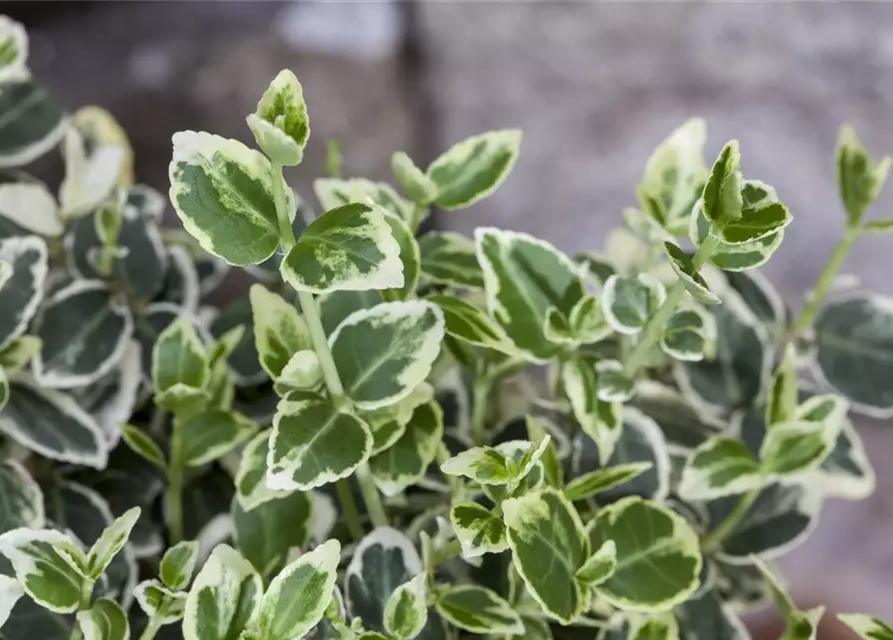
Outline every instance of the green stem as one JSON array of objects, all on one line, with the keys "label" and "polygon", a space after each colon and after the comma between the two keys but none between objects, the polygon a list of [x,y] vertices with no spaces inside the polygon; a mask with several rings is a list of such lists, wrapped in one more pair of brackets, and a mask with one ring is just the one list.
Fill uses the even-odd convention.
[{"label": "green stem", "polygon": [[800,337],[811,326],[820,305],[827,294],[835,278],[854,243],[859,237],[862,229],[856,224],[848,224],[841,240],[809,295],[806,303],[794,327],[794,337]]},{"label": "green stem", "polygon": [[702,540],[701,547],[705,552],[715,550],[733,531],[747,513],[761,492],[761,486],[749,491],[742,495],[738,503],[725,519],[709,534]]},{"label": "green stem", "polygon": [[[81,594],[78,607],[78,611],[86,610],[90,608],[93,590],[96,581],[90,580],[85,578],[83,583],[81,586]],[[83,636],[80,624],[76,621],[74,626],[69,636],[69,640],[80,640]]]},{"label": "green stem", "polygon": [[169,465],[167,471],[168,482],[167,495],[167,502],[169,522],[169,541],[172,546],[178,543],[183,539],[183,465],[181,459],[181,446],[180,421],[175,417],[172,434]]},{"label": "green stem", "polygon": [[[625,364],[624,371],[628,376],[633,376],[644,363],[652,346],[659,338],[667,323],[686,293],[684,282],[680,279],[669,290],[665,301],[657,311],[647,322],[637,342]],[[719,239],[713,234],[707,236],[697,251],[693,259],[694,267],[696,271],[707,261],[718,245]]]},{"label": "green stem", "polygon": [[377,488],[374,483],[368,463],[363,463],[356,470],[355,477],[358,483],[368,513],[372,522],[375,527],[384,526],[388,526],[388,520]]},{"label": "green stem", "polygon": [[286,250],[291,248],[296,242],[292,225],[287,208],[287,201],[284,189],[285,182],[282,173],[282,165],[272,161],[271,166],[272,183],[274,202],[276,208],[279,226],[280,240]]},{"label": "green stem", "polygon": [[147,625],[140,636],[139,635],[139,640],[153,640],[161,626],[158,618],[153,616],[149,620]]},{"label": "green stem", "polygon": [[364,536],[365,532],[361,522],[359,513],[348,478],[342,478],[336,482],[336,490],[340,506],[345,517],[348,530],[352,538],[357,541],[361,540]]},{"label": "green stem", "polygon": [[315,351],[318,357],[325,384],[333,401],[337,405],[343,401],[345,394],[333,357],[329,348],[328,341],[318,310],[314,296],[307,292],[298,291],[298,296],[304,316],[308,326]]},{"label": "green stem", "polygon": [[492,387],[492,378],[488,375],[484,374],[475,378],[473,389],[473,432],[475,445],[480,446],[484,444],[486,435],[486,425],[490,392]]},{"label": "green stem", "polygon": [[415,236],[418,232],[421,222],[422,213],[425,211],[425,207],[419,204],[414,204],[413,209],[411,215],[410,225],[410,229]]}]

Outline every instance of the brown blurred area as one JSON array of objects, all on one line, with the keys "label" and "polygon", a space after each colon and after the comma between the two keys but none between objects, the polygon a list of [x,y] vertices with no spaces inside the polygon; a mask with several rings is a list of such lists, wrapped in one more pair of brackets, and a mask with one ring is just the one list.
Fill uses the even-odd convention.
[{"label": "brown blurred area", "polygon": [[[250,141],[244,118],[277,70],[291,67],[304,84],[314,129],[306,162],[289,176],[300,193],[311,199],[310,181],[321,172],[326,138],[342,141],[346,174],[388,178],[390,152],[402,148],[424,164],[448,143],[489,128],[520,126],[526,132],[521,157],[513,174],[498,194],[467,211],[436,215],[433,224],[466,232],[480,224],[511,227],[550,239],[568,251],[599,248],[608,230],[618,224],[621,207],[634,203],[634,189],[651,149],[688,116],[707,117],[710,156],[730,137],[740,138],[745,172],[772,182],[796,218],[783,247],[766,270],[795,309],[835,245],[844,222],[836,193],[832,156],[838,125],[849,121],[875,154],[893,153],[893,3],[814,3],[367,2],[290,2],[160,3],[40,2],[2,3],[1,10],[26,23],[32,39],[32,70],[69,109],[94,102],[110,110],[126,128],[135,147],[137,178],[165,190],[172,132],[192,128]],[[884,463],[893,452],[893,431],[887,423],[865,420],[857,424],[879,477],[876,495],[862,503],[828,502],[813,538],[781,562],[802,606],[825,603],[831,613],[855,609],[893,617],[893,469]],[[863,239],[845,267],[871,288],[892,294],[888,236]],[[757,638],[778,638],[770,618],[751,620]],[[830,617],[822,638],[846,638]],[[891,215],[890,187],[873,214]]]}]

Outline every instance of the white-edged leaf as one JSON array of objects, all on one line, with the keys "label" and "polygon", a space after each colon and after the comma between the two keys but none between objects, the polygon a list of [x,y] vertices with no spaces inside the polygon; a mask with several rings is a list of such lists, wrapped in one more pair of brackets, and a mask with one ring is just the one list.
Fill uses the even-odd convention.
[{"label": "white-edged leaf", "polygon": [[382,304],[352,313],[335,330],[329,338],[329,345],[346,393],[359,408],[369,410],[395,403],[404,398],[427,377],[439,352],[444,333],[444,318],[438,306],[429,302],[415,300]]},{"label": "white-edged leaf", "polygon": [[19,528],[25,527],[35,529],[42,529],[45,524],[44,500],[40,487],[20,462],[10,459],[0,462],[0,493],[4,497],[0,511],[0,533]]},{"label": "white-edged leaf", "polygon": [[172,591],[168,589],[158,580],[153,579],[140,582],[134,590],[133,595],[141,609],[148,617],[153,618],[157,625],[165,625],[175,623],[183,618],[187,600],[187,594],[180,591]]},{"label": "white-edged leaf", "polygon": [[232,535],[240,552],[257,570],[264,577],[275,575],[287,562],[291,552],[306,545],[312,536],[312,525],[320,523],[317,512],[321,502],[318,494],[297,491],[269,500],[246,512],[237,501],[233,501],[230,514]]},{"label": "white-edged leaf", "polygon": [[257,425],[249,418],[236,412],[220,410],[212,410],[193,415],[184,421],[180,426],[181,449],[182,463],[188,466],[201,466],[221,457],[252,436],[257,430]]},{"label": "white-edged leaf", "polygon": [[617,404],[625,402],[633,396],[634,392],[633,386],[634,382],[632,378],[626,374],[622,364],[616,360],[604,359],[596,362],[595,367],[597,382],[597,397],[601,402]]},{"label": "white-edged leaf", "polygon": [[271,430],[267,429],[257,434],[243,449],[241,459],[235,479],[236,497],[244,511],[249,511],[269,500],[287,495],[287,491],[278,491],[267,488],[266,482],[267,460]]},{"label": "white-edged leaf", "polygon": [[301,84],[290,70],[284,69],[277,74],[257,104],[256,111],[245,119],[252,132],[259,147],[275,162],[282,165],[291,166],[299,164],[303,158],[304,149],[310,134],[308,114]]},{"label": "white-edged leaf", "polygon": [[3,58],[0,64],[0,82],[6,82],[27,79],[30,75],[27,65],[29,50],[29,45],[27,32],[22,24],[3,15],[0,19],[0,48],[3,52]]},{"label": "white-edged leaf", "polygon": [[375,182],[361,178],[346,179],[334,178],[322,178],[314,181],[313,188],[323,210],[326,211],[352,203],[373,204],[378,206],[408,222],[412,216],[413,204],[398,194],[389,184],[382,182]]},{"label": "white-edged leaf", "polygon": [[350,475],[357,467],[368,459],[372,448],[372,436],[367,425],[357,416],[339,410],[326,400],[303,400],[282,402],[273,421],[273,430],[270,437],[266,481],[268,488],[274,490],[308,490]]},{"label": "white-edged leaf", "polygon": [[503,514],[515,566],[533,596],[548,615],[565,624],[572,622],[586,607],[588,598],[575,575],[589,556],[589,543],[579,516],[570,503],[557,492],[548,489],[503,501]]},{"label": "white-edged leaf", "polygon": [[570,481],[564,489],[564,494],[567,499],[572,501],[583,500],[630,481],[653,467],[651,462],[634,462],[597,469],[579,476]]},{"label": "white-edged leaf", "polygon": [[474,346],[490,349],[511,355],[515,353],[514,346],[506,338],[499,327],[488,317],[484,311],[470,302],[464,299],[448,295],[435,294],[428,297],[428,300],[438,305],[444,316],[446,334],[452,337]]},{"label": "white-edged leaf", "polygon": [[611,577],[616,570],[617,562],[617,552],[616,545],[613,540],[606,540],[594,552],[578,570],[576,576],[585,586],[596,586],[602,583]]},{"label": "white-edged leaf", "polygon": [[259,637],[265,640],[290,640],[301,637],[317,624],[331,600],[337,574],[336,570],[340,559],[340,543],[336,540],[330,540],[313,551],[304,554],[284,569],[273,579],[262,600],[257,625]]},{"label": "white-edged leaf", "polygon": [[836,155],[837,180],[842,202],[851,222],[858,221],[867,207],[876,199],[886,180],[890,165],[890,157],[885,157],[879,162],[874,161],[851,127],[843,126],[840,131],[837,144]]},{"label": "white-edged leaf", "polygon": [[82,573],[84,557],[82,549],[67,535],[54,530],[38,530],[19,528],[0,535],[0,551],[11,563],[17,580],[32,599],[45,608],[58,613],[71,613],[78,609],[86,579]]},{"label": "white-edged leaf", "polygon": [[738,141],[733,139],[724,146],[711,169],[706,183],[704,187],[702,199],[704,214],[712,224],[722,224],[740,218],[743,204],[741,192],[740,161],[740,151]]},{"label": "white-edged leaf", "polygon": [[20,79],[0,85],[0,168],[16,167],[28,164],[56,146],[64,135],[68,124],[65,114],[49,97],[49,92],[43,87],[34,84],[26,79]]},{"label": "white-edged leaf", "polygon": [[44,292],[44,284],[48,271],[48,252],[46,243],[38,237],[26,236],[9,238],[0,241],[0,261],[12,266],[12,273],[0,288],[0,308],[4,309],[0,317],[0,348],[6,347],[24,331],[37,309]]},{"label": "white-edged leaf", "polygon": [[128,447],[143,458],[160,468],[165,469],[167,465],[164,453],[160,448],[143,429],[130,425],[121,425],[120,431],[123,438]]},{"label": "white-edged leaf", "polygon": [[711,291],[709,285],[696,268],[690,256],[674,243],[665,241],[664,246],[672,267],[692,297],[700,302],[707,304],[717,304],[721,302],[718,296]]},{"label": "white-edged leaf", "polygon": [[745,444],[734,438],[719,436],[710,439],[693,451],[686,461],[678,491],[681,497],[688,500],[706,500],[728,495],[740,494],[760,486],[765,482],[758,462]]},{"label": "white-edged leaf", "polygon": [[519,129],[492,131],[474,136],[454,145],[434,161],[426,171],[426,175],[436,187],[435,204],[440,208],[449,210],[467,207],[489,195],[501,184],[513,167],[519,153],[522,134]]},{"label": "white-edged leaf", "polygon": [[73,388],[91,384],[113,369],[122,357],[133,333],[133,319],[129,308],[105,283],[98,281],[77,281],[57,292],[48,300],[40,315],[36,333],[42,342],[41,350],[33,360],[35,379],[45,387],[56,388]]},{"label": "white-edged leaf", "polygon": [[418,239],[421,253],[421,274],[426,282],[468,289],[484,289],[483,273],[477,259],[474,241],[470,238],[455,232],[443,231],[434,231],[425,234]]},{"label": "white-edged leaf", "polygon": [[24,230],[46,237],[57,237],[62,234],[63,228],[55,198],[49,191],[43,183],[35,180],[20,180],[22,181],[0,183],[0,217],[6,218]]},{"label": "white-edged leaf", "polygon": [[250,296],[253,319],[254,338],[261,365],[273,379],[277,379],[293,354],[312,346],[306,322],[298,313],[294,305],[286,302],[281,296],[256,283],[250,290]]},{"label": "white-edged leaf", "polygon": [[[152,378],[157,404],[171,404],[170,408],[175,409],[202,394],[210,376],[210,371],[207,355],[190,318],[181,315],[163,330],[154,345],[152,356]],[[165,396],[170,396],[171,402],[165,402]]]},{"label": "white-edged leaf", "polygon": [[893,640],[893,627],[892,627],[877,617],[867,614],[838,614],[839,620],[845,624],[864,640]]},{"label": "white-edged leaf", "polygon": [[507,336],[531,362],[542,363],[554,356],[559,347],[545,337],[544,328],[547,314],[553,306],[567,316],[584,293],[580,268],[563,253],[550,244],[526,234],[490,228],[477,228],[475,234],[477,259],[483,271],[489,314],[502,328]]},{"label": "white-edged leaf", "polygon": [[640,274],[636,277],[611,276],[605,283],[602,294],[602,303],[606,317],[610,325],[618,332],[629,335],[634,335],[641,331],[649,319],[655,314],[666,298],[666,292],[664,286],[650,274]]},{"label": "white-edged leaf", "polygon": [[598,446],[600,458],[604,463],[611,457],[616,443],[620,437],[622,428],[621,405],[602,401],[598,396],[598,384],[594,364],[584,359],[573,359],[563,364],[561,371],[561,377],[564,390],[570,402],[572,411],[583,432],[591,438]]},{"label": "white-edged leaf", "polygon": [[120,552],[128,540],[130,533],[142,513],[140,507],[133,507],[116,519],[107,527],[103,531],[99,538],[90,549],[86,559],[86,567],[89,577],[96,579],[104,572],[116,554]]},{"label": "white-edged leaf", "polygon": [[202,132],[184,131],[173,135],[173,158],[169,167],[170,199],[185,228],[205,250],[237,266],[258,264],[270,257],[279,245],[279,227],[273,192],[273,180],[281,181],[280,188],[284,191],[290,219],[295,218],[294,196],[279,174],[273,175],[270,162],[260,153],[249,148],[240,142]]},{"label": "white-edged leaf", "polygon": [[432,401],[417,407],[406,424],[404,434],[380,454],[370,457],[369,464],[375,484],[385,496],[392,497],[419,480],[434,460],[443,435],[443,411],[436,402]]},{"label": "white-edged leaf", "polygon": [[221,544],[216,547],[197,575],[186,599],[183,626],[184,640],[238,640],[242,631],[253,623],[259,611],[263,588],[262,580],[250,563],[231,547]]},{"label": "white-edged leaf", "polygon": [[442,592],[438,593],[435,602],[436,609],[446,621],[465,631],[475,634],[519,635],[524,633],[524,625],[519,615],[510,604],[492,590],[476,585],[459,585],[445,588]]},{"label": "white-edged leaf", "polygon": [[419,282],[421,257],[418,243],[413,232],[405,221],[397,215],[386,213],[385,219],[389,226],[392,234],[399,247],[399,255],[402,263],[403,279],[402,287],[391,290],[399,299],[404,300],[412,297],[415,292]]},{"label": "white-edged leaf", "polygon": [[672,314],[660,340],[660,347],[670,356],[677,360],[692,362],[698,362],[711,355],[715,346],[716,330],[713,316],[700,307],[680,308]]},{"label": "white-edged leaf", "polygon": [[400,247],[386,219],[387,213],[372,204],[352,203],[328,210],[309,225],[282,261],[280,271],[284,280],[298,291],[322,294],[335,291],[400,288],[404,285],[403,264],[400,257]]},{"label": "white-edged leaf", "polygon": [[422,170],[417,167],[407,153],[399,151],[392,154],[391,161],[391,168],[399,184],[414,202],[422,206],[430,204],[435,199],[438,190],[437,186]]},{"label": "white-edged leaf", "polygon": [[81,217],[92,211],[111,195],[122,174],[127,158],[128,147],[119,142],[104,141],[79,127],[76,114],[71,125],[66,130],[62,145],[62,151],[65,162],[65,176],[60,186],[59,199],[61,216],[70,219]]},{"label": "white-edged leaf", "polygon": [[737,245],[752,243],[776,234],[790,224],[793,219],[786,206],[775,200],[774,202],[766,202],[753,206],[746,206],[742,209],[740,218],[729,222],[724,225],[721,232],[722,239],[726,244]]},{"label": "white-edged leaf", "polygon": [[702,562],[698,536],[685,520],[673,511],[638,497],[628,497],[600,510],[587,527],[590,548],[600,548],[606,541],[613,540],[616,545],[616,567],[612,576],[596,587],[597,593],[616,607],[626,610],[650,612],[668,611],[688,598],[698,586]]},{"label": "white-edged leaf", "polygon": [[450,520],[457,538],[461,544],[463,557],[467,559],[475,558],[487,553],[499,553],[508,549],[505,523],[490,510],[475,502],[463,502],[453,505],[450,511]]},{"label": "white-edged leaf", "polygon": [[160,563],[159,574],[160,579],[170,590],[182,590],[186,588],[192,578],[198,558],[199,546],[197,541],[182,541],[168,549],[164,554]]},{"label": "white-edged leaf", "polygon": [[410,640],[418,635],[424,627],[427,621],[427,574],[421,573],[397,587],[386,602],[384,612],[384,627],[390,636],[398,640]]},{"label": "white-edged leaf", "polygon": [[811,471],[819,466],[835,446],[843,421],[827,424],[820,422],[811,422],[802,419],[773,425],[769,428],[761,446],[760,453],[761,466],[764,473],[782,477],[794,476]]},{"label": "white-edged leaf", "polygon": [[108,598],[99,598],[89,609],[78,611],[77,616],[77,622],[80,627],[84,640],[130,640],[130,628],[126,613],[117,602]]},{"label": "white-edged leaf", "polygon": [[105,467],[108,457],[108,446],[106,437],[92,416],[82,409],[70,396],[58,391],[42,388],[22,378],[10,382],[10,400],[0,415],[0,431],[23,446],[47,458],[101,469]]}]

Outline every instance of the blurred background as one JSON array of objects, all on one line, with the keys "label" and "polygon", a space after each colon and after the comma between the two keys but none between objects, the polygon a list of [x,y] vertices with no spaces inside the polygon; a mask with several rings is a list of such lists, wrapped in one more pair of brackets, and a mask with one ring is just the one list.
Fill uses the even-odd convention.
[{"label": "blurred background", "polygon": [[[893,152],[893,3],[747,3],[425,2],[369,1],[177,3],[30,2],[2,3],[0,10],[27,24],[32,42],[32,72],[66,108],[96,103],[110,110],[126,129],[135,149],[137,179],[166,191],[172,132],[183,129],[202,129],[251,142],[244,118],[279,69],[292,68],[304,85],[312,121],[312,136],[307,158],[288,178],[309,199],[311,179],[322,174],[326,138],[341,140],[346,175],[388,179],[390,152],[403,148],[423,167],[450,143],[490,128],[519,127],[525,131],[520,160],[506,184],[492,197],[461,213],[434,215],[432,225],[467,232],[481,224],[513,228],[547,238],[569,252],[601,248],[607,231],[619,223],[622,207],[635,204],[634,190],[652,148],[689,116],[702,115],[708,121],[708,160],[733,136],[741,141],[744,172],[772,183],[796,220],[766,271],[792,307],[797,308],[837,242],[845,221],[836,191],[833,151],[839,125],[849,121],[876,156]],[[875,496],[863,502],[828,502],[815,536],[782,561],[797,597],[804,605],[824,602],[834,611],[857,609],[893,617],[893,464],[893,428],[863,419],[858,424],[879,479]],[[893,294],[893,268],[889,235],[863,238],[844,269],[875,290]],[[891,215],[890,187],[870,215]]]}]

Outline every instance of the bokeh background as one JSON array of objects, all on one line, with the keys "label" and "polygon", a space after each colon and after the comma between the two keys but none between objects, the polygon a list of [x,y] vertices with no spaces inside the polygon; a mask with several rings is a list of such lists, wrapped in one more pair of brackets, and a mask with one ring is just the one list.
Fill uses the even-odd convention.
[{"label": "bokeh background", "polygon": [[[634,190],[651,150],[688,116],[699,115],[708,119],[708,159],[731,137],[740,139],[745,173],[771,182],[796,217],[783,245],[766,270],[791,306],[797,308],[837,242],[844,222],[834,180],[833,151],[839,125],[850,122],[875,155],[893,152],[893,3],[819,3],[422,1],[310,2],[30,2],[0,2],[3,11],[26,23],[32,40],[32,72],[69,108],[96,103],[110,110],[128,131],[135,149],[137,178],[166,191],[171,133],[183,129],[203,129],[250,142],[244,118],[278,69],[290,67],[304,83],[313,129],[307,160],[288,177],[309,198],[312,178],[321,174],[326,138],[341,140],[346,175],[388,179],[391,151],[406,150],[423,166],[450,143],[489,128],[520,127],[525,131],[522,153],[514,172],[496,195],[459,214],[437,213],[429,224],[467,232],[481,224],[509,227],[547,238],[568,251],[600,248],[624,206],[635,204]],[[862,503],[828,502],[814,537],[782,561],[796,595],[803,604],[827,603],[833,611],[857,609],[893,616],[893,424],[862,420],[858,425],[878,475],[876,495]],[[840,283],[893,293],[893,254],[890,236],[861,239],[844,270],[859,279]],[[890,189],[869,214],[889,217],[893,200]]]}]

